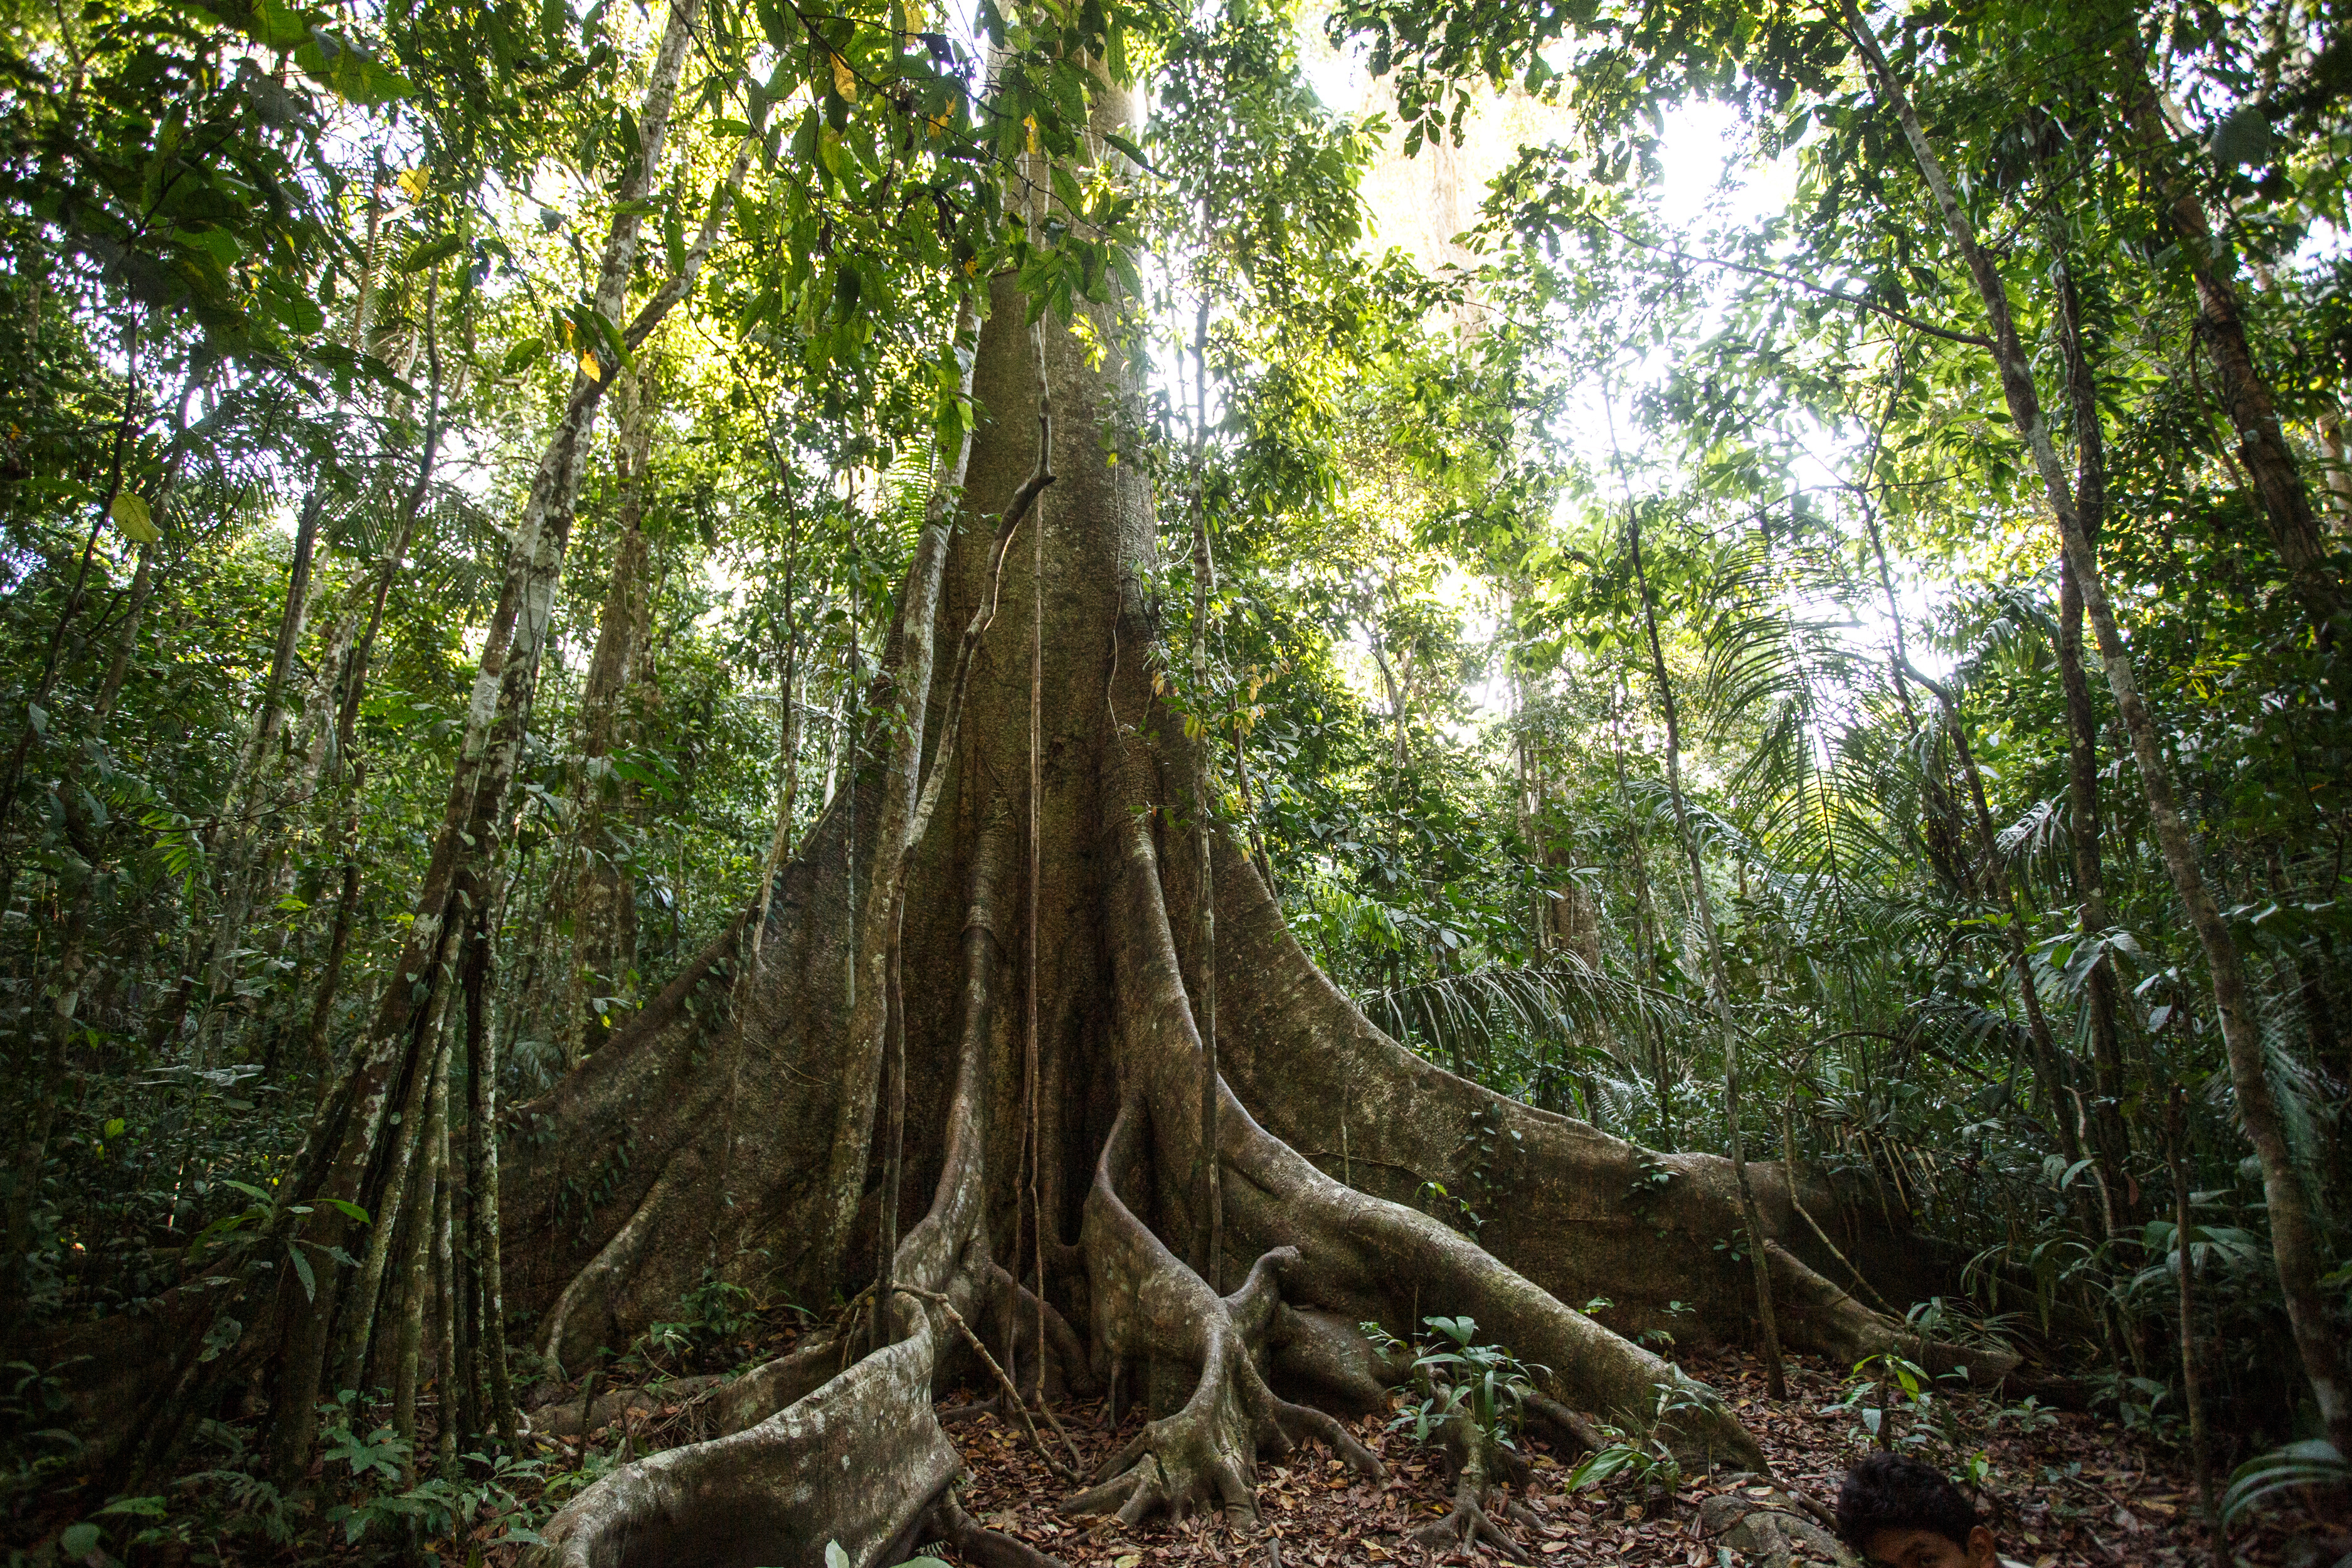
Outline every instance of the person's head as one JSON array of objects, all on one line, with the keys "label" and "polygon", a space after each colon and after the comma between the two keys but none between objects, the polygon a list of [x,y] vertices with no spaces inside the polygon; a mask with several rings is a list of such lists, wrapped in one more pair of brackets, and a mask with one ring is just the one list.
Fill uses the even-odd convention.
[{"label": "person's head", "polygon": [[1889,1568],[1995,1568],[1997,1561],[1993,1534],[1958,1488],[1934,1468],[1909,1458],[1876,1451],[1850,1468],[1840,1490],[1836,1511],[1839,1535],[1870,1563]]}]

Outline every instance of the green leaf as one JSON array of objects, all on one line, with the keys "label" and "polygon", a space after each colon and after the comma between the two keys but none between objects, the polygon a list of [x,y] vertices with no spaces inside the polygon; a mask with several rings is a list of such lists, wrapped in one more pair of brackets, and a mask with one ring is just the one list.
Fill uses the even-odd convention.
[{"label": "green leaf", "polygon": [[368,1226],[372,1221],[367,1211],[356,1204],[345,1199],[329,1197],[319,1200],[334,1208],[356,1223]]},{"label": "green leaf", "polygon": [[294,48],[310,39],[309,26],[299,8],[278,0],[257,0],[246,18],[245,26],[249,35],[266,47],[281,52]]},{"label": "green leaf", "polygon": [[463,237],[457,236],[446,236],[438,238],[419,242],[398,265],[398,270],[404,273],[422,272],[456,254],[465,247]]},{"label": "green leaf", "polygon": [[152,545],[161,542],[160,531],[153,525],[148,506],[143,498],[125,491],[116,497],[110,510],[110,516],[122,533],[135,543]]},{"label": "green leaf", "polygon": [[84,1521],[69,1526],[58,1537],[58,1548],[61,1557],[79,1562],[89,1560],[97,1555],[103,1533],[99,1525]]},{"label": "green leaf", "polygon": [[302,1253],[300,1246],[297,1243],[289,1247],[288,1253],[289,1258],[304,1289],[307,1300],[315,1302],[316,1282],[312,1267]]},{"label": "green leaf", "polygon": [[173,237],[175,242],[200,250],[225,269],[236,264],[244,256],[244,247],[229,230],[215,226],[201,228],[176,230]]},{"label": "green leaf", "polygon": [[1138,144],[1124,135],[1106,132],[1105,139],[1108,143],[1143,169],[1156,173]]},{"label": "green leaf", "polygon": [[160,1494],[116,1499],[96,1511],[100,1516],[115,1515],[153,1519],[167,1518],[166,1499]]},{"label": "green leaf", "polygon": [[2215,126],[2208,144],[2214,163],[2225,171],[2270,162],[2274,142],[2268,116],[2260,105],[2252,103],[2240,106]]}]

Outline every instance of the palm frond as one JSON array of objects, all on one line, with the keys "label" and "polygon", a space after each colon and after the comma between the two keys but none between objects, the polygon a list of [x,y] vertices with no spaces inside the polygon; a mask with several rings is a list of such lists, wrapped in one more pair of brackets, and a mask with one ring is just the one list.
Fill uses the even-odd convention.
[{"label": "palm frond", "polygon": [[1487,1058],[1503,1041],[1543,1042],[1590,1066],[1618,1065],[1612,1055],[1591,1041],[1630,1037],[1641,1023],[1667,1031],[1691,1026],[1689,1004],[1672,994],[1607,974],[1573,954],[1558,954],[1539,966],[1493,963],[1374,993],[1364,1004],[1367,1016],[1391,1037],[1435,1060],[1456,1062]]}]

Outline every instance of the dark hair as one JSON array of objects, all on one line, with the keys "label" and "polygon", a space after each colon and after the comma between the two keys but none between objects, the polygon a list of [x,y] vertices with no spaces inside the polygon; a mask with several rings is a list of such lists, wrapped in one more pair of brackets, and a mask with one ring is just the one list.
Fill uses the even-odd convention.
[{"label": "dark hair", "polygon": [[1956,1485],[1934,1468],[1912,1458],[1885,1452],[1873,1452],[1850,1468],[1842,1485],[1835,1511],[1839,1534],[1855,1551],[1866,1553],[1870,1541],[1883,1531],[1925,1530],[1943,1536],[1963,1548],[1981,1521],[1978,1511]]}]

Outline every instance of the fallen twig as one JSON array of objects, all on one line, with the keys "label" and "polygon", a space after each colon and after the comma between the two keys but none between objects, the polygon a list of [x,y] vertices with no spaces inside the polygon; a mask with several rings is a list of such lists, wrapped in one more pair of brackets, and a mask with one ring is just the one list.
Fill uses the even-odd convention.
[{"label": "fallen twig", "polygon": [[[1024,1428],[1050,1470],[1074,1486],[1081,1480],[1077,1471],[1063,1464],[1044,1441],[1027,1406],[1012,1380],[947,1296],[942,1293],[896,1282],[891,1289],[938,1307],[994,1375],[1021,1417]],[[1066,1444],[1067,1433],[1061,1433]],[[1056,1421],[1055,1431],[1062,1432]]]}]

